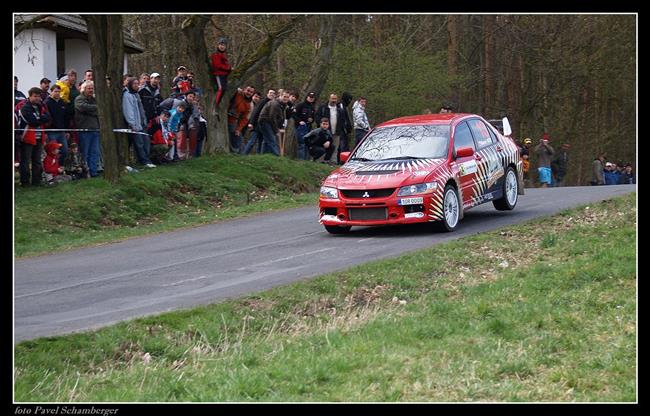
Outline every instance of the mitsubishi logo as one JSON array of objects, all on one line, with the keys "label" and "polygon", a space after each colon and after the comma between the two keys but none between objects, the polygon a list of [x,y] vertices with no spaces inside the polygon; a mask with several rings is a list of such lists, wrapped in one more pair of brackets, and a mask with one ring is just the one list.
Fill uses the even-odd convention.
[{"label": "mitsubishi logo", "polygon": [[367,191],[361,196],[364,198],[369,198],[370,196],[368,192]]}]

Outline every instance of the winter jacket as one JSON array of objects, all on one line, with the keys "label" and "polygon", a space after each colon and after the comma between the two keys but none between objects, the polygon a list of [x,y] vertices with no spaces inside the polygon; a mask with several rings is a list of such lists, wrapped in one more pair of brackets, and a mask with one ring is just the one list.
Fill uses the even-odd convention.
[{"label": "winter jacket", "polygon": [[177,94],[183,94],[193,88],[192,81],[188,77],[184,76],[176,76],[172,82],[173,85],[171,90]]},{"label": "winter jacket", "polygon": [[249,119],[249,124],[253,125],[254,128],[257,127],[261,111],[263,108],[270,100],[267,96],[259,101],[257,105],[256,104]]},{"label": "winter jacket", "polygon": [[235,130],[240,132],[247,126],[249,119],[248,119],[250,112],[250,104],[252,100],[246,97],[243,92],[237,91],[230,102],[230,106],[228,110],[228,125],[236,125]]},{"label": "winter jacket", "polygon": [[155,88],[149,83],[151,82],[146,82],[145,86],[144,86],[137,92],[140,96],[147,120],[151,120],[156,117],[157,113],[157,109],[163,100],[160,92],[160,88]]},{"label": "winter jacket", "polygon": [[554,149],[547,143],[542,142],[535,147],[535,151],[538,157],[538,167],[545,167],[550,168],[552,158],[555,153]]},{"label": "winter jacket", "polygon": [[[168,121],[169,131],[173,133],[177,133],[179,129],[181,122],[182,117],[184,113],[179,112],[176,108],[175,108],[170,111],[170,117]],[[189,111],[186,108],[185,112]]]},{"label": "winter jacket", "polygon": [[60,166],[59,159],[59,155],[52,152],[48,150],[46,156],[43,161],[43,169],[46,174],[49,174],[55,177],[60,174],[59,170]]},{"label": "winter jacket", "polygon": [[45,143],[47,137],[43,129],[50,120],[50,116],[45,105],[41,104],[34,106],[28,100],[24,100],[24,104],[20,108],[19,112],[20,116],[20,121],[19,128],[28,130],[21,132],[22,140],[25,143],[35,145],[39,142]]},{"label": "winter jacket", "polygon": [[285,119],[285,106],[277,98],[268,102],[262,109],[259,118],[259,122],[265,121],[271,125],[275,134],[283,127]]},{"label": "winter jacket", "polygon": [[75,99],[74,106],[75,111],[74,116],[76,127],[82,129],[99,129],[99,124],[96,101],[93,96],[88,97],[84,94],[81,94]]},{"label": "winter jacket", "polygon": [[319,128],[314,129],[309,132],[304,136],[305,144],[309,147],[317,146],[322,148],[326,142],[329,141],[331,142],[333,140],[332,135],[329,129],[324,129],[319,127]]},{"label": "winter jacket", "polygon": [[226,51],[222,52],[217,51],[211,55],[211,59],[212,75],[219,76],[225,76],[229,75],[232,69],[228,61],[227,55]]},{"label": "winter jacket", "polygon": [[135,92],[125,91],[122,97],[122,107],[124,118],[128,126],[133,130],[139,132],[144,131],[147,125],[147,122],[144,109],[139,95]]},{"label": "winter jacket", "polygon": [[563,177],[566,174],[568,162],[568,153],[565,151],[561,151],[557,155],[553,160],[551,164],[552,171],[559,175]]},{"label": "winter jacket", "polygon": [[56,100],[49,96],[44,102],[47,107],[49,113],[51,117],[51,122],[50,127],[57,129],[63,129],[67,127],[66,116],[67,118],[66,105],[62,99]]},{"label": "winter jacket", "polygon": [[56,81],[55,85],[58,85],[61,89],[61,99],[67,104],[71,102],[72,102],[70,98],[70,86],[66,83],[62,81]]},{"label": "winter jacket", "polygon": [[174,134],[170,132],[168,126],[169,120],[165,123],[163,123],[159,115],[149,122],[147,133],[151,135],[152,139],[151,140],[151,145],[171,145]]},{"label": "winter jacket", "polygon": [[616,171],[611,171],[605,170],[604,173],[605,185],[615,185],[619,183],[620,176],[618,172]]},{"label": "winter jacket", "polygon": [[353,110],[354,128],[357,129],[368,130],[370,127],[368,119],[366,114],[365,109],[360,103],[361,102],[357,101],[353,105]]},{"label": "winter jacket", "polygon": [[22,92],[18,90],[14,90],[15,92],[15,104],[13,105],[17,105],[20,102],[24,100],[26,100],[26,96]]},{"label": "winter jacket", "polygon": [[[301,122],[305,122],[307,126],[311,127],[313,121],[315,116],[315,105],[305,100],[297,105],[294,112],[293,117],[297,126]],[[308,120],[311,119],[311,121]]]},{"label": "winter jacket", "polygon": [[[337,118],[336,131],[331,133],[334,135],[343,136],[347,136],[351,131],[351,124],[347,112],[341,103],[336,105],[337,113]],[[320,128],[320,120],[324,117],[330,119],[330,130],[331,132],[332,124],[330,114],[329,103],[320,105],[316,113],[316,117],[315,119],[317,124]]]}]

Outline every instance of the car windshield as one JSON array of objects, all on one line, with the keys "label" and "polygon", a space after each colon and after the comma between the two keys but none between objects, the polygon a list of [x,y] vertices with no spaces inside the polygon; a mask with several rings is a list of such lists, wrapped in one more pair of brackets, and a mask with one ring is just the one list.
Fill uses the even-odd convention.
[{"label": "car windshield", "polygon": [[397,126],[377,128],[365,139],[351,157],[351,160],[369,161],[395,159],[418,159],[447,158],[450,129],[448,125],[413,125],[411,126]]}]

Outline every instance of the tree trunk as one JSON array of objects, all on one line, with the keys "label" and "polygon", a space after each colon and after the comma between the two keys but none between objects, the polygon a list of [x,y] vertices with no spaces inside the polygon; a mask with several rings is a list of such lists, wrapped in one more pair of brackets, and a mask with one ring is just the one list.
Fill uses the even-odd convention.
[{"label": "tree trunk", "polygon": [[457,76],[458,72],[458,15],[448,15],[447,18],[448,43],[447,48],[447,55],[448,73],[449,77],[453,79]]},{"label": "tree trunk", "polygon": [[[104,178],[114,184],[123,172],[127,162],[128,154],[128,140],[126,134],[113,132],[113,129],[126,127],[123,119],[121,103],[122,79],[124,60],[123,28],[121,15],[82,15],[87,24],[89,45],[91,50],[91,58],[95,81],[94,85],[97,102],[100,127],[100,136],[104,169]],[[105,80],[108,75],[112,81],[109,89]]]},{"label": "tree trunk", "polygon": [[331,15],[317,16],[320,22],[319,27],[318,39],[315,42],[315,52],[312,60],[310,73],[308,79],[302,87],[302,91],[306,94],[313,91],[318,98],[327,82],[337,33],[334,17],[336,16]]}]

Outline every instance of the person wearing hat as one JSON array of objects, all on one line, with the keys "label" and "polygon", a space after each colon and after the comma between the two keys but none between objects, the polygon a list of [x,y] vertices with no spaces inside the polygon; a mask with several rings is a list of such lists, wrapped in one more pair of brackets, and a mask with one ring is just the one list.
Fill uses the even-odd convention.
[{"label": "person wearing hat", "polygon": [[310,158],[308,150],[305,144],[304,137],[312,128],[312,122],[313,124],[316,109],[315,104],[316,97],[314,92],[309,92],[305,98],[305,100],[297,105],[293,115],[295,126],[297,145],[297,158],[300,160],[309,160]]},{"label": "person wearing hat", "polygon": [[218,40],[217,51],[211,55],[211,64],[212,74],[215,78],[217,83],[217,89],[215,99],[216,106],[218,107],[227,88],[227,80],[228,76],[232,70],[232,68],[228,61],[226,50],[227,48],[227,41],[225,37],[223,37]]},{"label": "person wearing hat", "polygon": [[551,161],[556,151],[549,145],[550,139],[549,134],[545,133],[535,149],[538,159],[538,168],[540,187],[547,187],[551,185],[552,178],[551,171]]},{"label": "person wearing hat", "polygon": [[59,160],[59,152],[62,145],[55,141],[50,141],[45,146],[46,156],[43,161],[43,168],[47,180],[50,185],[59,182],[63,182],[72,180],[72,177],[64,174],[64,169]]},{"label": "person wearing hat", "polygon": [[187,75],[188,69],[182,65],[177,68],[177,73],[176,77],[172,81],[172,93],[176,96],[182,95],[182,94],[190,89],[190,83]]},{"label": "person wearing hat", "polygon": [[40,81],[40,87],[42,91],[41,95],[41,99],[43,103],[49,96],[48,92],[50,88],[51,81],[47,78],[42,78]]},{"label": "person wearing hat", "polygon": [[163,100],[160,90],[160,73],[154,72],[149,75],[149,80],[140,86],[138,93],[140,96],[147,120],[149,122],[157,116],[157,108]]},{"label": "person wearing hat", "polygon": [[529,138],[525,138],[519,148],[520,158],[522,161],[524,184],[525,188],[530,186],[529,168],[530,162],[530,147],[532,144],[532,140]]},{"label": "person wearing hat", "polygon": [[564,179],[566,175],[568,162],[568,150],[570,149],[570,145],[567,143],[563,143],[559,151],[553,160],[551,164],[551,168],[553,176],[553,184],[557,187],[564,186]]},{"label": "person wearing hat", "polygon": [[68,104],[71,102],[70,97],[70,84],[68,75],[63,74],[58,80],[57,80],[55,84],[61,87],[61,98],[64,102],[64,103]]}]

